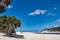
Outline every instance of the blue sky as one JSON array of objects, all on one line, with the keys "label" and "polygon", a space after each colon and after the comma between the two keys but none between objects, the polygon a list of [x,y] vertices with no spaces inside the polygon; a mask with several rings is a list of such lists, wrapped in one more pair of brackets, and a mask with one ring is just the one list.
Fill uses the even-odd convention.
[{"label": "blue sky", "polygon": [[22,24],[20,28],[17,28],[16,32],[17,31],[37,31],[48,28],[55,27],[60,25],[60,0],[12,0],[11,5],[10,5],[6,8],[6,12],[3,13],[10,16],[15,16],[19,19],[20,19]]}]

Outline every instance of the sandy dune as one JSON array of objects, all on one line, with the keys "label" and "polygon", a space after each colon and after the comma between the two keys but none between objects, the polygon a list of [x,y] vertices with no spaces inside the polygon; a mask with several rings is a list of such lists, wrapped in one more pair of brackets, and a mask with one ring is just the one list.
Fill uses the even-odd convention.
[{"label": "sandy dune", "polygon": [[0,40],[60,40],[60,34],[37,34],[29,32],[25,32],[21,33],[17,32],[16,34],[21,35],[23,35],[24,39],[20,38],[7,37],[1,35],[3,35],[4,34],[0,33]]}]

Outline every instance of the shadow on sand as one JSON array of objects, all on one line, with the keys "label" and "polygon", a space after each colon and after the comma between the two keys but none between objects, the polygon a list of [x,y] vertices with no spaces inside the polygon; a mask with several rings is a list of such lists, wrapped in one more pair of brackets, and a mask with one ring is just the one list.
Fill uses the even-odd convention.
[{"label": "shadow on sand", "polygon": [[9,35],[11,36],[2,35],[6,37],[11,37],[15,38],[24,39],[24,35],[19,35],[15,34],[13,35]]}]

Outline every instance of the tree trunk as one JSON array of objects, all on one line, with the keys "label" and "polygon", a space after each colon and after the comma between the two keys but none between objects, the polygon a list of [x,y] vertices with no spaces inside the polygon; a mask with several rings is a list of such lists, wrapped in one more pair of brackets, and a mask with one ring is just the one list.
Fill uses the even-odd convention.
[{"label": "tree trunk", "polygon": [[14,30],[14,25],[10,23],[9,22],[6,32],[7,30],[6,35],[7,36],[14,36],[12,34],[12,30]]}]

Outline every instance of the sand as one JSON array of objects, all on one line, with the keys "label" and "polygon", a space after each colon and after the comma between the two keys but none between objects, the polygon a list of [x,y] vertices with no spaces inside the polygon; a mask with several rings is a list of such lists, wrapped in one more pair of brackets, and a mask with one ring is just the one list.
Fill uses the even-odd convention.
[{"label": "sand", "polygon": [[22,33],[18,32],[15,34],[19,35],[23,35],[24,39],[23,38],[19,38],[9,37],[1,36],[5,34],[1,33],[0,34],[0,40],[60,40],[60,34],[37,34],[29,32],[24,32]]}]

